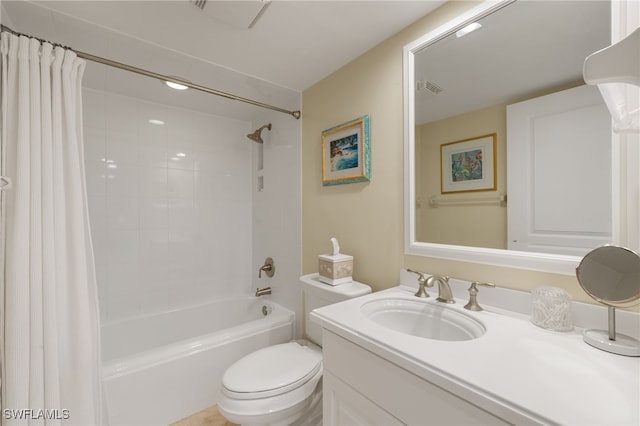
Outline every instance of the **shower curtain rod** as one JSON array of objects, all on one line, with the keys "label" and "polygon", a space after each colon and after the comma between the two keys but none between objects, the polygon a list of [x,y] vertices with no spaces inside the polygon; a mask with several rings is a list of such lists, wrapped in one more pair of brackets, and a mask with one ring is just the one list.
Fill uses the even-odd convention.
[{"label": "shower curtain rod", "polygon": [[8,32],[17,36],[23,36],[35,39],[41,42],[49,43],[55,46],[59,46],[74,51],[79,58],[88,60],[142,75],[149,77],[182,85],[207,93],[250,104],[256,106],[276,111],[290,115],[299,120],[301,114],[300,110],[292,111],[225,92],[179,79],[175,77],[163,75],[155,72],[139,68],[126,64],[104,58],[76,50],[66,46],[22,33],[16,31],[4,25],[0,25],[2,31]]}]

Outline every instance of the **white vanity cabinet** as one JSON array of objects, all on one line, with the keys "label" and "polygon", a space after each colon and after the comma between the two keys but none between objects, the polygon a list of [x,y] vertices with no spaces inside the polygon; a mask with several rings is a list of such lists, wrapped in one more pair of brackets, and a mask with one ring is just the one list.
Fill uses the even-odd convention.
[{"label": "white vanity cabinet", "polygon": [[323,389],[323,424],[332,426],[347,425],[448,425],[503,425],[508,423],[459,397],[427,381],[357,345],[325,329],[323,333],[323,359],[324,364]]},{"label": "white vanity cabinet", "polygon": [[[482,336],[468,340],[449,341],[416,336],[404,331],[383,326],[372,320],[364,307],[390,303],[397,308],[416,301],[415,290],[400,286],[316,309],[310,313],[310,319],[323,329],[322,339],[324,371],[323,413],[325,425],[479,425],[515,424],[520,425],[640,425],[640,357],[621,356],[594,348],[583,341],[581,324],[606,317],[606,309],[592,305],[574,303],[575,329],[568,332],[555,332],[542,329],[520,314],[491,306],[488,291],[483,300],[484,312],[464,311],[465,300],[458,299],[445,309],[469,315],[482,324],[486,331]],[[640,319],[636,313],[620,311],[617,323],[628,331],[638,326]],[[517,305],[518,296],[514,290],[494,289],[494,293],[507,300],[512,307]],[[425,306],[440,303],[432,299],[420,299]],[[411,321],[410,317],[401,317],[398,321]]]}]

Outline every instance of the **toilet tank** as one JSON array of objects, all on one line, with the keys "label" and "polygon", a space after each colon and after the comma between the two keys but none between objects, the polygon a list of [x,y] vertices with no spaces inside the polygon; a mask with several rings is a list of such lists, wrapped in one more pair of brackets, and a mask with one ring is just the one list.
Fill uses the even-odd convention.
[{"label": "toilet tank", "polygon": [[334,286],[321,282],[317,273],[300,277],[302,288],[302,298],[303,304],[305,337],[322,347],[322,328],[310,320],[309,315],[312,310],[324,306],[346,300],[365,295],[371,293],[371,287],[365,284],[355,281]]}]

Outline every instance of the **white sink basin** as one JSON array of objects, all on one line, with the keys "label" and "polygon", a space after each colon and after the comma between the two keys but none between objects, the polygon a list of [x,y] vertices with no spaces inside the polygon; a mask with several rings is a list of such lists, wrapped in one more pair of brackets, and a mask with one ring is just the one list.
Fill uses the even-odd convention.
[{"label": "white sink basin", "polygon": [[366,303],[361,307],[361,311],[368,319],[381,326],[400,333],[423,338],[447,341],[462,341],[475,339],[482,336],[486,330],[482,323],[468,315],[446,307],[420,301],[414,301],[402,299],[380,299]]}]

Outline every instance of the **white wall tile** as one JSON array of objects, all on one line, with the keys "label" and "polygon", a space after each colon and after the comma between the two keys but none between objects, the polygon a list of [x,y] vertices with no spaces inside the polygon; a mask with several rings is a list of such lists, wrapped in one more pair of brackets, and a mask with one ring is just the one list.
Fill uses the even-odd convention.
[{"label": "white wall tile", "polygon": [[110,230],[107,234],[107,262],[111,265],[117,266],[119,264],[131,262],[137,262],[139,259],[139,231],[137,230]]},{"label": "white wall tile", "polygon": [[[274,294],[296,287],[300,261],[299,214],[299,176],[289,176],[292,169],[287,163],[295,160],[300,147],[280,158],[272,158],[264,172],[266,182],[279,181],[283,188],[268,188],[276,195],[271,201],[255,195],[253,157],[255,145],[245,137],[258,123],[244,122],[93,90],[85,90],[86,174],[98,277],[101,317],[104,323],[146,313],[160,312],[217,298],[249,293],[255,290],[258,269],[266,256],[277,256],[276,261],[286,275],[277,278],[289,282]],[[283,239],[280,234],[288,218],[297,230]],[[254,208],[265,211],[262,222],[254,223]],[[261,279],[260,284],[279,286],[275,281]],[[299,134],[299,123],[291,124],[292,134]],[[149,119],[163,120],[164,125],[149,124]],[[256,235],[269,241],[255,241]],[[282,240],[290,247],[278,247]],[[292,263],[287,268],[281,262]]]},{"label": "white wall tile", "polygon": [[196,170],[194,173],[194,195],[195,199],[200,200],[210,200],[214,199],[215,195],[214,186],[214,172],[201,170]]},{"label": "white wall tile", "polygon": [[209,150],[200,150],[194,151],[194,170],[206,171],[207,172],[212,173],[217,171],[224,167],[224,155],[223,155],[213,149]]},{"label": "white wall tile", "polygon": [[169,229],[174,230],[194,232],[197,228],[198,222],[197,223],[198,218],[196,206],[192,198],[186,198],[182,199],[168,199],[168,217]]},{"label": "white wall tile", "polygon": [[[168,154],[168,167],[171,169],[194,170],[194,154],[192,138],[191,134],[194,130],[192,124],[187,124],[188,128],[186,129],[180,126],[179,135],[174,134],[176,130],[176,126],[170,126],[168,130],[167,146]],[[192,119],[187,121],[191,123]]]},{"label": "white wall tile", "polygon": [[[106,197],[102,196],[94,196],[90,195],[88,198],[88,204],[89,214],[90,228],[93,230],[104,232],[107,226]],[[87,191],[91,194],[92,192]]]},{"label": "white wall tile", "polygon": [[165,263],[170,261],[169,252],[169,235],[167,229],[153,229],[149,230],[139,230],[139,259],[141,263],[148,262],[163,262]]},{"label": "white wall tile", "polygon": [[139,198],[139,224],[141,230],[148,229],[168,229],[168,202],[165,196],[152,198]]},{"label": "white wall tile", "polygon": [[140,262],[139,267],[140,286],[144,292],[151,290],[159,291],[163,288],[165,292],[169,282],[169,276],[168,276],[170,268],[167,259],[163,260],[144,260]]},{"label": "white wall tile", "polygon": [[169,301],[168,288],[166,283],[162,283],[162,284],[153,289],[147,290],[144,296],[139,303],[139,307],[140,311],[146,313],[161,312],[166,310],[170,306]]},{"label": "white wall tile", "polygon": [[96,127],[86,127],[84,133],[84,154],[85,162],[93,162],[97,163],[106,160],[106,143],[105,145],[106,138],[104,129]]},{"label": "white wall tile", "polygon": [[108,198],[117,197],[138,197],[138,167],[129,165],[106,164],[105,172],[106,176],[106,192]]},{"label": "white wall tile", "polygon": [[140,166],[147,167],[167,168],[168,154],[166,144],[151,142],[141,142],[138,148],[139,148],[139,154],[138,163]]},{"label": "white wall tile", "polygon": [[168,171],[168,197],[171,198],[192,199],[194,195],[194,186],[195,180],[194,175],[194,171],[190,170],[170,169]]},{"label": "white wall tile", "polygon": [[104,133],[106,127],[105,112],[105,94],[104,92],[83,88],[82,103],[83,101],[83,123],[85,131],[88,129],[95,128],[100,132]]},{"label": "white wall tile", "polygon": [[138,198],[134,197],[111,197],[108,199],[106,215],[107,223],[107,228],[109,231],[116,230],[139,230],[139,219]]},{"label": "white wall tile", "polygon": [[106,195],[107,170],[105,162],[99,161],[97,162],[85,159],[85,175],[88,197],[105,197]]},{"label": "white wall tile", "polygon": [[137,134],[139,122],[139,112],[140,102],[135,99],[122,96],[114,96],[109,94],[105,94],[105,105],[104,112],[107,132],[111,130],[126,133]]},{"label": "white wall tile", "polygon": [[[104,229],[91,229],[92,239],[92,244],[94,256],[94,260],[97,265],[101,265],[102,269],[106,272],[106,266],[108,262],[108,252],[107,231]],[[103,284],[106,285],[106,282],[102,283],[98,280],[99,285]]]},{"label": "white wall tile", "polygon": [[139,263],[136,261],[124,261],[117,264],[109,264],[107,267],[107,276],[109,292],[124,294],[131,294],[135,293],[138,286],[139,278]]},{"label": "white wall tile", "polygon": [[273,288],[273,297],[275,301],[294,310],[296,314],[296,335],[302,335],[302,316],[299,277],[301,273],[301,167],[300,122],[266,111],[260,120],[253,123],[255,128],[268,122],[272,122],[272,130],[265,135],[263,149],[264,166],[259,175],[264,179],[264,190],[258,193],[255,181],[259,174],[254,171],[251,184],[253,195],[253,236],[252,245],[254,264],[262,262],[266,256],[270,256],[276,261],[276,277],[269,279],[258,279],[256,275],[252,276],[254,287],[269,285]]},{"label": "white wall tile", "polygon": [[168,172],[166,167],[139,167],[137,171],[138,173],[138,193],[141,198],[162,198],[167,196],[168,192]]},{"label": "white wall tile", "polygon": [[139,161],[138,146],[138,137],[137,132],[124,132],[117,128],[108,128],[106,134],[106,140],[107,140],[105,152],[106,152],[106,159],[113,164],[117,165],[119,167],[124,165],[137,166]]},{"label": "white wall tile", "polygon": [[169,169],[194,170],[195,166],[194,153],[189,149],[169,147],[167,157],[167,165]]}]

